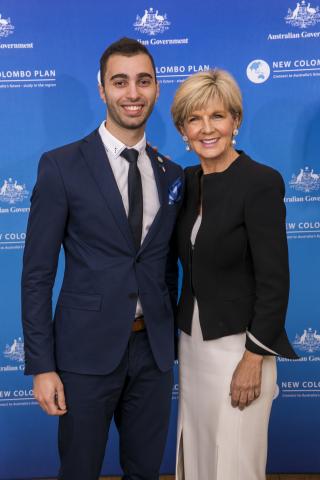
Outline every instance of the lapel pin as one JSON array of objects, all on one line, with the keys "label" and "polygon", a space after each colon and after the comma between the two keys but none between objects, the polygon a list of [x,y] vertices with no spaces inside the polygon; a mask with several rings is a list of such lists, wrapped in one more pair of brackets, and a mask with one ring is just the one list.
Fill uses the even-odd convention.
[{"label": "lapel pin", "polygon": [[161,166],[162,171],[165,172],[166,170],[163,164],[164,162],[164,160],[159,156],[156,157],[159,165],[160,168]]}]

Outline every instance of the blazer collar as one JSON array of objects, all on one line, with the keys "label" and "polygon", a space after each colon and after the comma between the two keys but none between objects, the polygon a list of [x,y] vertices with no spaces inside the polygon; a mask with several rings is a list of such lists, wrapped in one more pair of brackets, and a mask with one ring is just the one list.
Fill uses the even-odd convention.
[{"label": "blazer collar", "polygon": [[160,158],[156,152],[147,144],[146,150],[147,154],[150,159],[153,170],[157,188],[159,199],[160,206],[158,211],[147,234],[144,239],[140,249],[140,251],[143,251],[154,237],[158,231],[161,225],[161,221],[163,213],[164,207],[166,187],[166,183],[165,170],[161,161],[157,160]]},{"label": "blazer collar", "polygon": [[[83,156],[94,179],[113,216],[115,221],[122,233],[131,249],[135,249],[133,239],[120,193],[115,179],[102,141],[98,130],[94,130],[91,134],[84,138],[80,148]],[[160,207],[148,232],[140,248],[140,252],[147,246],[159,229],[165,200],[166,184],[166,174],[164,165],[157,153],[150,147],[147,146],[146,150],[151,162],[158,191]]]},{"label": "blazer collar", "polygon": [[98,131],[96,130],[84,138],[80,148],[90,171],[99,189],[101,194],[105,200],[111,213],[113,216],[115,221],[122,233],[131,249],[134,249],[134,244],[121,196],[109,162],[107,156],[105,149]]}]

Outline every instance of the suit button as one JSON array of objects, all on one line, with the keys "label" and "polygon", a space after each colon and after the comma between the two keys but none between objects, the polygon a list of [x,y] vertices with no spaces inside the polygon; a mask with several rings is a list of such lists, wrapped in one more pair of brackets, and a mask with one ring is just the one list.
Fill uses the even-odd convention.
[{"label": "suit button", "polygon": [[137,256],[135,260],[137,264],[138,263],[141,261],[141,257],[139,256]]},{"label": "suit button", "polygon": [[138,297],[137,293],[132,293],[134,292],[130,293],[129,293],[128,297],[131,299],[137,299]]}]

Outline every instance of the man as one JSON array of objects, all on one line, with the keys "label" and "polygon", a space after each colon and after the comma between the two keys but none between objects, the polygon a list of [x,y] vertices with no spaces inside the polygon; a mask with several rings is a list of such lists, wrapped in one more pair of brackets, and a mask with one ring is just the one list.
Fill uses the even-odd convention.
[{"label": "man", "polygon": [[[114,415],[120,438],[120,460],[126,480],[154,480],[158,477],[168,426],[172,380],[172,366],[174,355],[174,333],[172,307],[176,294],[176,267],[169,262],[169,241],[181,201],[182,171],[180,167],[156,153],[145,144],[145,124],[160,93],[153,59],[145,47],[135,40],[123,38],[108,47],[100,59],[100,96],[107,106],[107,118],[98,129],[82,140],[44,154],[40,161],[37,182],[33,192],[25,250],[22,283],[23,320],[25,340],[26,374],[34,374],[34,394],[41,406],[49,415],[59,415],[59,449],[61,464],[59,478],[65,480],[93,480],[99,478],[111,419]],[[51,316],[51,298],[61,244],[65,254],[65,272],[53,322]]]}]

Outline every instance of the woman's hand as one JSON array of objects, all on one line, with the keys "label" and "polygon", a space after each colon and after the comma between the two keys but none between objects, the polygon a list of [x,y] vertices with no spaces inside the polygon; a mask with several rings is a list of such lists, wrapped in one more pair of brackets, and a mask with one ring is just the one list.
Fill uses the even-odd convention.
[{"label": "woman's hand", "polygon": [[261,390],[262,364],[263,360],[263,356],[250,352],[246,350],[241,360],[238,364],[233,374],[230,387],[231,403],[233,407],[237,407],[241,410],[250,405],[253,401],[259,397]]}]

